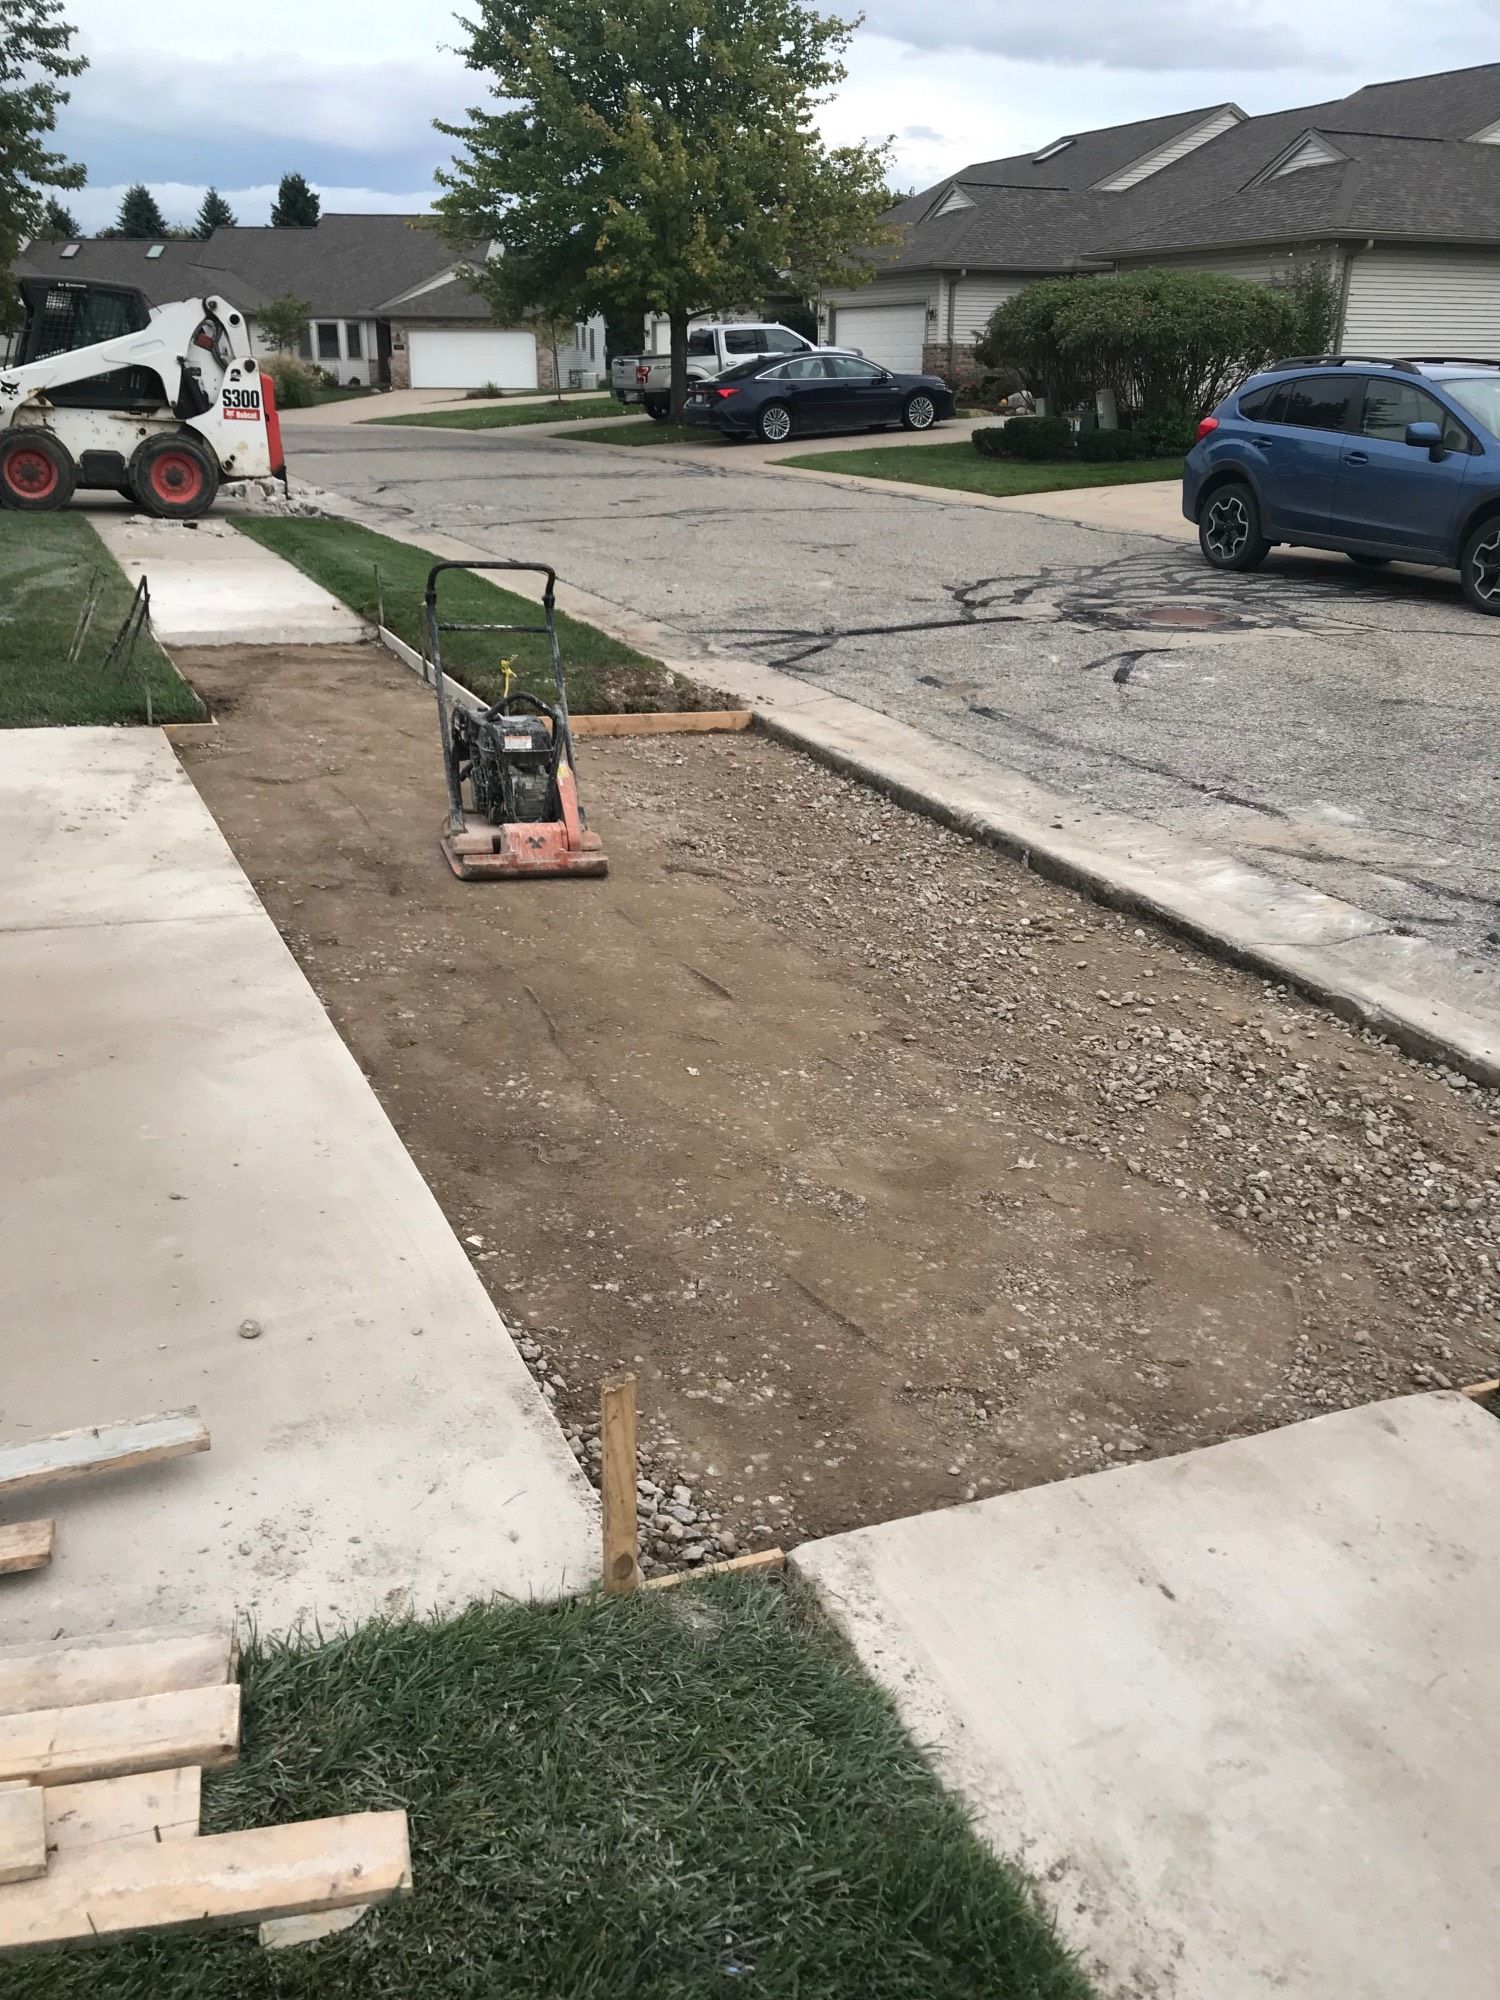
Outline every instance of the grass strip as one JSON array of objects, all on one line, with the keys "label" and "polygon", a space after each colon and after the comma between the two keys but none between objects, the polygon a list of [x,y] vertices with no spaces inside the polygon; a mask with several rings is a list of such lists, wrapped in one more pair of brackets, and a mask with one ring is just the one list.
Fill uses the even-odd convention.
[{"label": "grass strip", "polygon": [[[73,508],[50,513],[0,511],[0,728],[146,723],[148,706],[153,722],[205,720],[207,711],[148,633],[140,636],[130,667],[104,667],[105,656],[131,608],[132,586],[83,513]],[[78,618],[96,573],[101,583],[97,607],[79,659],[70,665],[67,657]]]},{"label": "grass strip", "polygon": [[1182,460],[1166,459],[1090,464],[1072,462],[1032,463],[983,458],[968,441],[939,445],[881,447],[791,457],[777,461],[793,467],[886,479],[995,496],[1005,496],[1181,478]]},{"label": "grass strip", "polygon": [[138,1939],[8,1963],[5,2000],[697,2000],[742,1992],[766,2000],[1086,2000],[1090,1989],[1038,1915],[1025,1885],[981,1845],[901,1729],[883,1694],[852,1666],[826,1628],[804,1624],[786,1592],[749,1579],[726,1578],[630,1599],[587,1598],[549,1607],[476,1607],[444,1623],[376,1623],[320,1647],[257,1644],[245,1658],[243,1754],[237,1767],[205,1778],[206,1833],[327,1814],[405,1807],[411,1816],[415,1893],[316,1946],[265,1953],[250,1930]]},{"label": "grass strip", "polygon": [[559,434],[559,441],[631,446],[689,442],[702,443],[711,441],[718,435],[707,427],[656,421],[648,417],[628,423],[619,422],[611,426]]},{"label": "grass strip", "polygon": [[620,407],[612,397],[588,397],[568,400],[561,403],[529,404],[513,407],[494,405],[469,408],[459,405],[437,411],[363,419],[361,423],[374,425],[436,428],[474,431],[533,424],[592,419],[618,413]]},{"label": "grass strip", "polygon": [[[428,573],[438,557],[350,522],[336,519],[238,516],[233,523],[243,533],[291,563],[372,624],[383,599],[385,625],[421,653],[426,646],[424,595]],[[711,709],[728,705],[719,691],[703,688],[593,627],[559,614],[557,621],[571,710],[579,714]],[[503,690],[502,659],[511,660],[518,685],[551,700],[554,686],[546,637],[492,633],[450,633],[443,638],[444,668],[486,700],[498,700]],[[452,572],[439,581],[439,610],[445,621],[541,624],[541,607],[470,572]]]}]

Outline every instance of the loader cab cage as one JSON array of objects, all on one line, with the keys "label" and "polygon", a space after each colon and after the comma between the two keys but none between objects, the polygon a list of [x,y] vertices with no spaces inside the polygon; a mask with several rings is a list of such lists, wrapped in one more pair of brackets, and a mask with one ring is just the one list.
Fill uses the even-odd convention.
[{"label": "loader cab cage", "polygon": [[[22,277],[17,282],[26,316],[13,364],[22,366],[147,329],[151,310],[143,294],[134,288],[96,284],[75,279]],[[59,405],[132,409],[161,406],[165,387],[153,370],[138,367],[112,370],[85,381],[55,386],[48,399]]]}]

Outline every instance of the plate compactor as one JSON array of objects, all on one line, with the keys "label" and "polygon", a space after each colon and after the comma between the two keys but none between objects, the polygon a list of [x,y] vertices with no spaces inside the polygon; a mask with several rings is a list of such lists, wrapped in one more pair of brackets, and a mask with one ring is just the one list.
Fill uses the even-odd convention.
[{"label": "plate compactor", "polygon": [[[587,829],[578,796],[563,669],[555,619],[555,571],[547,565],[493,560],[437,563],[429,573],[425,595],[428,653],[435,689],[448,795],[448,814],[440,845],[455,875],[464,880],[562,876],[605,876],[609,867],[598,836]],[[491,708],[450,699],[442,661],[442,634],[457,631],[545,635],[549,642],[556,698],[551,705],[526,691],[509,688]],[[541,626],[444,621],[439,615],[438,578],[453,570],[521,571],[545,576]]]}]

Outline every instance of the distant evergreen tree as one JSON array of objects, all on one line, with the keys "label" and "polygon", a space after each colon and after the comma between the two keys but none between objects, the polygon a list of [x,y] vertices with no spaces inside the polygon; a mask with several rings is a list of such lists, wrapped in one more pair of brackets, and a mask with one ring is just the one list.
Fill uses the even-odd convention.
[{"label": "distant evergreen tree", "polygon": [[300,173],[287,173],[281,179],[276,200],[271,212],[271,222],[273,227],[313,227],[319,222],[321,209],[320,198]]},{"label": "distant evergreen tree", "polygon": [[77,220],[67,208],[54,196],[48,196],[46,203],[44,215],[39,234],[41,238],[48,240],[70,240],[79,238],[81,233]]},{"label": "distant evergreen tree", "polygon": [[193,234],[200,239],[207,239],[217,227],[237,227],[237,219],[227,202],[214,187],[210,186],[207,190],[194,225]]},{"label": "distant evergreen tree", "polygon": [[168,236],[168,226],[153,195],[145,184],[137,183],[127,189],[122,201],[114,229],[107,233],[115,237],[134,240],[163,239]]}]

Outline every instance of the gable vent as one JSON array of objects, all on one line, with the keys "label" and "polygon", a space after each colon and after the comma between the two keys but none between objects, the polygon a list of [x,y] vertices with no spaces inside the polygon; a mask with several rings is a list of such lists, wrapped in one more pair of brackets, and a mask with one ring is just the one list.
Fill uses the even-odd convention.
[{"label": "gable vent", "polygon": [[962,210],[973,208],[976,203],[956,184],[950,190],[945,198],[934,212],[935,218]]},{"label": "gable vent", "polygon": [[1097,191],[1121,193],[1174,163],[1241,122],[1243,117],[1236,107],[1227,106],[1106,179],[1094,184]]},{"label": "gable vent", "polygon": [[1274,171],[1272,177],[1281,177],[1307,168],[1337,163],[1345,157],[1320,136],[1314,134],[1308,136]]}]

